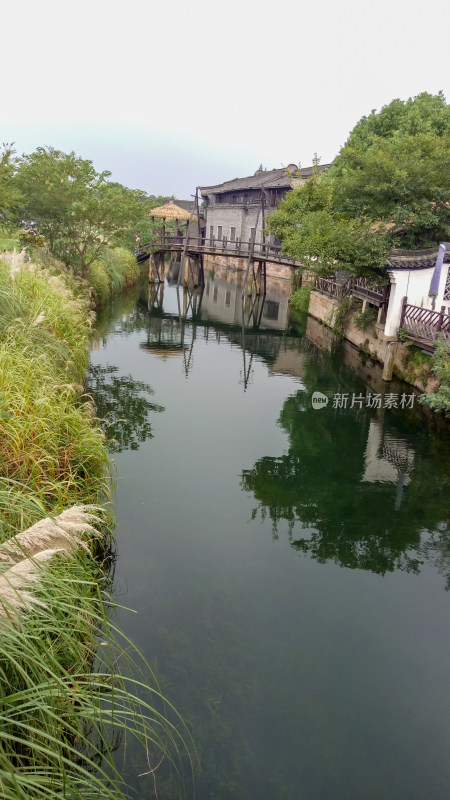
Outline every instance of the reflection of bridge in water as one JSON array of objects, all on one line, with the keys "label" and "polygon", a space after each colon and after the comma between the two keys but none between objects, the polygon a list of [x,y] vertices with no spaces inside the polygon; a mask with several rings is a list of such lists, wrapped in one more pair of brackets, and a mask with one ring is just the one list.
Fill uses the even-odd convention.
[{"label": "reflection of bridge in water", "polygon": [[279,287],[269,283],[266,294],[247,297],[242,302],[242,289],[243,275],[234,273],[232,282],[220,278],[216,280],[208,275],[205,285],[193,288],[173,286],[177,275],[169,268],[168,283],[172,282],[168,302],[165,281],[149,285],[147,310],[148,314],[147,339],[139,346],[164,359],[182,355],[187,376],[192,365],[194,343],[200,327],[204,339],[209,340],[212,336],[218,341],[225,335],[231,342],[242,345],[243,359],[244,389],[249,384],[254,356],[259,356],[271,362],[276,359],[280,348],[281,335],[288,323],[288,286],[283,281]]},{"label": "reflection of bridge in water", "polygon": [[280,246],[266,241],[256,242],[254,232],[249,241],[228,241],[224,239],[193,237],[188,233],[184,236],[166,236],[164,231],[160,241],[140,247],[135,253],[139,264],[149,260],[149,281],[157,283],[164,281],[165,275],[165,259],[169,254],[172,264],[177,264],[177,284],[192,288],[206,285],[204,256],[225,256],[243,266],[244,277],[241,284],[241,295],[243,303],[246,296],[258,296],[266,293],[267,275],[267,265],[293,268],[302,266],[299,261],[282,255]]},{"label": "reflection of bridge in water", "polygon": [[[172,285],[167,292],[165,283],[150,284],[148,294],[147,339],[139,346],[160,358],[181,357],[185,374],[189,375],[194,363],[194,346],[199,336],[206,341],[226,339],[233,345],[238,345],[242,351],[242,365],[239,379],[245,391],[252,381],[255,359],[264,361],[270,373],[290,375],[300,380],[302,387],[300,391],[309,395],[307,373],[308,363],[312,358],[316,363],[322,351],[311,341],[285,332],[289,328],[288,307],[288,287],[284,281],[278,286],[272,281],[268,283],[266,296],[241,304],[242,275],[233,271],[227,280],[223,276],[217,279],[209,275],[204,285],[193,289]],[[384,408],[370,413],[366,408],[360,411],[349,409],[340,413],[365,415],[367,419],[367,440],[360,477],[361,483],[388,484],[397,486],[394,508],[398,510],[402,503],[404,489],[410,483],[414,465],[414,451],[405,440],[384,432]],[[176,282],[176,275],[169,270],[169,281]],[[384,392],[381,376],[379,392]],[[320,411],[322,418],[326,419],[326,412]],[[366,390],[370,391],[374,388],[369,385]]]}]

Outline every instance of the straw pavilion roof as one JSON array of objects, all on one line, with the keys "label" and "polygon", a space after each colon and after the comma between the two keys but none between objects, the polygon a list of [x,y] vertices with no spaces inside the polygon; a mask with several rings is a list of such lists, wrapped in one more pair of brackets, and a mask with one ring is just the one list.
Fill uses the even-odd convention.
[{"label": "straw pavilion roof", "polygon": [[[153,209],[149,212],[151,217],[161,218],[169,220],[177,220],[181,221],[190,219],[190,213],[184,209],[171,202]],[[197,222],[197,217],[193,215],[192,220]]]}]

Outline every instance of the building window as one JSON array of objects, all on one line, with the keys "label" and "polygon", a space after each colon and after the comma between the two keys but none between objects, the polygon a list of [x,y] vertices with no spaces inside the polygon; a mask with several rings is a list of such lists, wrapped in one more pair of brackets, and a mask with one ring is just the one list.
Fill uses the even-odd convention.
[{"label": "building window", "polygon": [[212,225],[210,225],[210,239],[213,240],[214,236],[214,226]]},{"label": "building window", "polygon": [[250,241],[255,241],[256,233],[256,228],[254,227],[253,226],[250,230]]},{"label": "building window", "polygon": [[266,319],[274,321],[278,320],[279,310],[279,303],[271,301],[266,300],[264,308],[264,316]]},{"label": "building window", "polygon": [[206,295],[208,296],[210,291],[210,287],[209,280],[206,284]]},{"label": "building window", "polygon": [[231,293],[228,289],[226,292],[225,303],[225,305],[229,307],[230,306],[231,298]]},{"label": "building window", "polygon": [[231,227],[230,230],[230,241],[234,242],[236,239],[236,229],[235,227]]},{"label": "building window", "polygon": [[222,238],[222,226],[218,226],[218,239],[221,240]]},{"label": "building window", "polygon": [[214,286],[213,297],[213,301],[216,302],[217,302],[218,292],[218,285]]}]

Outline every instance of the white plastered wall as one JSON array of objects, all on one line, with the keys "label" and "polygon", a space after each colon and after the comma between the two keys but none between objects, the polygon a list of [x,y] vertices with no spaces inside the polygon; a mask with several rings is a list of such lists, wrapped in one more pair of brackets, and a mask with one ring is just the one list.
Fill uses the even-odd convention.
[{"label": "white plastered wall", "polygon": [[447,313],[450,307],[450,300],[444,300],[444,291],[449,270],[449,264],[443,264],[442,268],[438,294],[435,299],[428,295],[435,266],[421,269],[410,270],[404,269],[396,269],[388,270],[391,282],[391,290],[384,333],[388,337],[396,337],[400,323],[402,299],[406,296],[409,304],[432,310],[434,301],[434,309],[439,311],[442,305],[446,306]]}]

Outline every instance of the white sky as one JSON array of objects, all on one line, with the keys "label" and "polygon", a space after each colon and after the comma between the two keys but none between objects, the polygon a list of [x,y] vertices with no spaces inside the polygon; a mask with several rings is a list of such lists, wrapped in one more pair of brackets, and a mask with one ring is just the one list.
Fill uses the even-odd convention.
[{"label": "white sky", "polygon": [[97,169],[110,169],[116,181],[153,193],[188,198],[196,187],[254,173],[261,162],[269,169],[294,162],[309,166],[316,150],[323,164],[333,159],[360,117],[398,97],[404,99],[424,91],[435,93],[442,89],[450,102],[450,53],[447,42],[450,19],[449,0],[379,0],[375,3],[362,0],[317,0],[309,3],[280,0],[228,0],[224,3],[171,0],[126,1],[82,0],[74,3],[46,0],[4,4],[0,16],[2,71],[0,141],[15,141],[18,153],[30,152],[39,145],[50,145],[92,159]]}]

